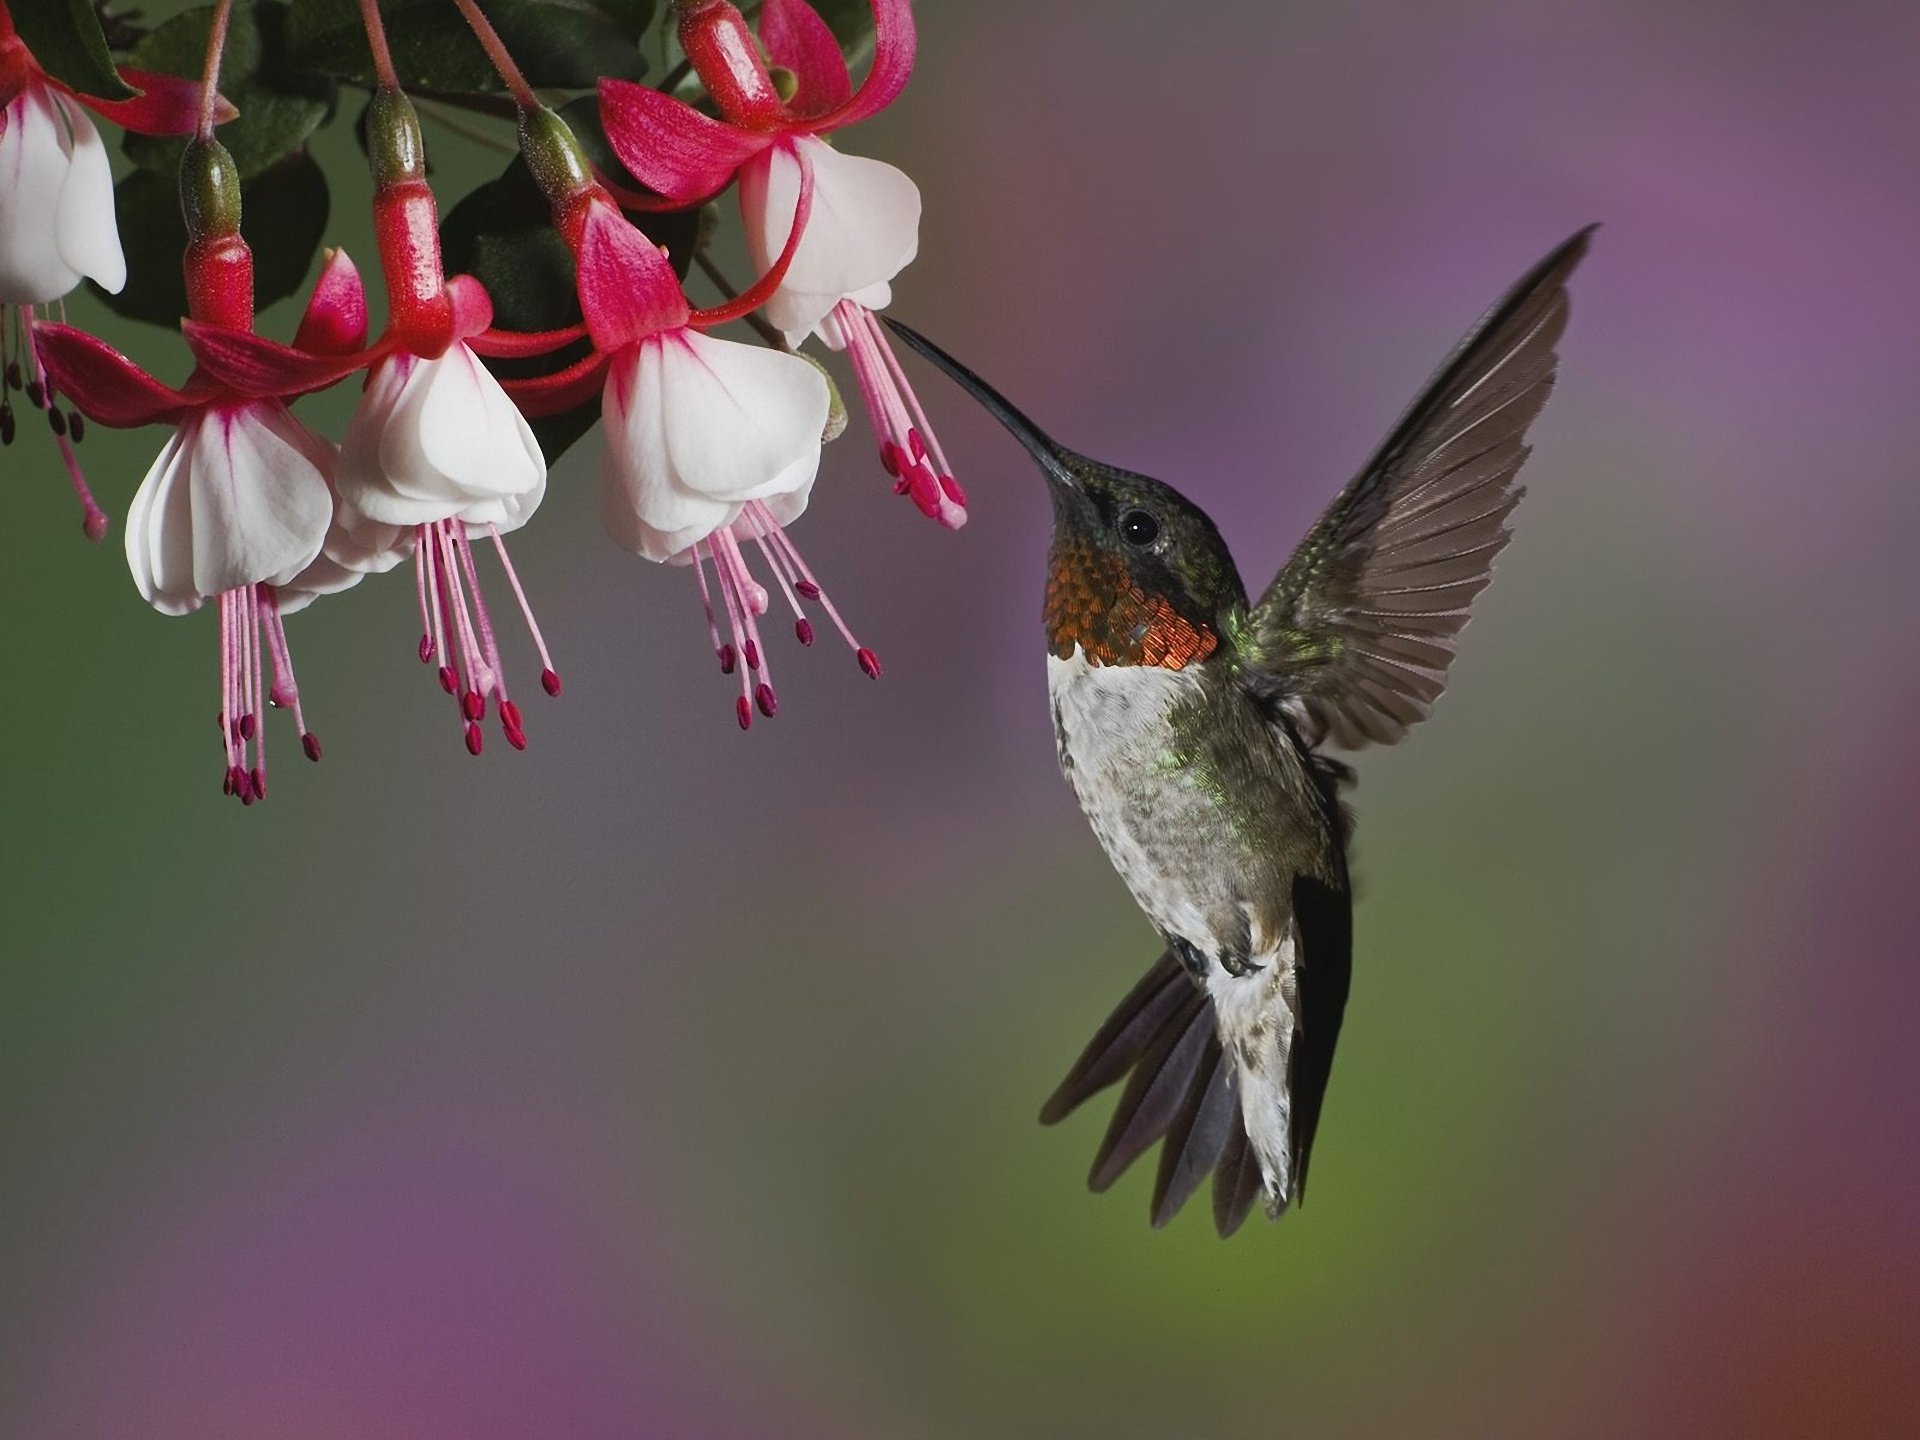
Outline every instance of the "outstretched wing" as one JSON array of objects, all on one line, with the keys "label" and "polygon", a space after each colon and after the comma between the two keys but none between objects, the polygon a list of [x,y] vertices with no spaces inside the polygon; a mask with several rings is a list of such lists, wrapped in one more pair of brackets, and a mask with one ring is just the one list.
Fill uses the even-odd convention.
[{"label": "outstretched wing", "polygon": [[1489,312],[1445,362],[1372,460],[1330,506],[1253,609],[1243,650],[1245,677],[1254,688],[1289,711],[1306,743],[1356,748],[1369,742],[1392,743],[1428,714],[1441,692],[1472,600],[1490,580],[1492,563],[1509,539],[1508,517],[1523,492],[1515,478],[1529,451],[1524,436],[1552,387],[1568,306],[1565,282],[1588,249],[1591,225],[1558,247]]}]

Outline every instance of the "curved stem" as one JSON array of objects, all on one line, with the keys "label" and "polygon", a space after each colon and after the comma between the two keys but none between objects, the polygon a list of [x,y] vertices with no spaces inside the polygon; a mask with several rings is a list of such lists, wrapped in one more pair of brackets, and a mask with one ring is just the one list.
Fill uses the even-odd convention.
[{"label": "curved stem", "polygon": [[198,139],[210,141],[214,134],[219,73],[233,0],[217,0],[211,21],[202,79],[201,109],[197,131]]},{"label": "curved stem", "polygon": [[398,90],[400,86],[393,64],[387,38],[378,8],[378,0],[360,0],[360,8],[365,32],[373,61],[376,78],[381,88]]}]

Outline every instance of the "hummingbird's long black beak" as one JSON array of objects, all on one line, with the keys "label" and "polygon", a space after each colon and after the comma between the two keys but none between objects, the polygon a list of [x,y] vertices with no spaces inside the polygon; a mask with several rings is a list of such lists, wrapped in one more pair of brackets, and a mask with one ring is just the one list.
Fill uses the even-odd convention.
[{"label": "hummingbird's long black beak", "polygon": [[1079,457],[1053,440],[984,380],[917,331],[889,316],[881,316],[885,324],[907,344],[947,374],[995,417],[1039,463],[1048,481],[1078,493],[1083,488],[1071,462]]}]

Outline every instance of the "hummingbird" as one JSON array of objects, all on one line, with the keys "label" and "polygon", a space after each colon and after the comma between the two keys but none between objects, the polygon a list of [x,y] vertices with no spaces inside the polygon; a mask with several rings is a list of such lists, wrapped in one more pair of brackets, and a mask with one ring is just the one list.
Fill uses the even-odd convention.
[{"label": "hummingbird", "polygon": [[991,386],[912,328],[888,318],[892,330],[979,401],[1037,461],[1051,496],[1053,526],[1044,599],[1048,683],[1059,764],[1106,854],[1164,943],[1164,951],[1105,1021],[1040,1113],[1054,1124],[1106,1087],[1126,1081],[1088,1180],[1100,1192],[1157,1142],[1162,1145],[1149,1218],[1164,1226],[1211,1174],[1214,1222],[1223,1238],[1238,1229],[1258,1199],[1273,1219],[1301,1200],[1351,981],[1350,766],[1325,752],[1395,742],[1429,713],[1445,686],[1459,636],[1509,537],[1528,429],[1551,391],[1568,310],[1567,281],[1589,247],[1592,225],[1564,241],[1492,307],[1441,365],[1377,451],[1338,494],[1257,601],[1252,601],[1212,519],[1167,483],[1081,455],[1054,441]]}]

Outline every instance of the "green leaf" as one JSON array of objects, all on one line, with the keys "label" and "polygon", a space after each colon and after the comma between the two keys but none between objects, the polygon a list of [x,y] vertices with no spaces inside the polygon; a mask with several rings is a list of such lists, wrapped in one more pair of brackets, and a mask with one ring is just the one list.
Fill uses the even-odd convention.
[{"label": "green leaf", "polygon": [[9,8],[16,30],[35,60],[49,75],[81,94],[112,100],[130,99],[138,93],[123,82],[111,58],[98,15],[89,0],[13,0]]},{"label": "green leaf", "polygon": [[[259,0],[234,6],[222,62],[221,91],[240,111],[239,118],[220,127],[218,135],[246,179],[272,168],[302,146],[309,135],[330,116],[336,88],[330,78],[290,62],[285,37],[289,8],[278,0]],[[203,7],[176,17],[149,34],[134,52],[134,60],[144,68],[176,74],[196,74],[202,66],[212,11]],[[184,139],[127,134],[122,149],[140,168],[171,176],[177,171]]]},{"label": "green leaf", "polygon": [[[255,254],[255,307],[259,309],[299,292],[327,224],[329,199],[325,177],[312,157],[302,151],[284,159],[279,165],[243,184],[243,231]],[[127,285],[116,295],[94,289],[108,306],[123,316],[173,328],[186,313],[187,301],[181,263],[187,240],[175,178],[137,169],[115,186],[116,208],[128,269]]]},{"label": "green leaf", "polygon": [[[488,0],[486,14],[532,86],[591,89],[603,74],[638,80],[645,72],[636,41],[653,13],[653,0]],[[398,78],[407,88],[447,95],[500,93],[504,87],[483,50],[449,0],[383,0],[381,11]],[[301,0],[288,27],[288,45],[297,62],[365,86],[375,81],[357,0]]]}]

